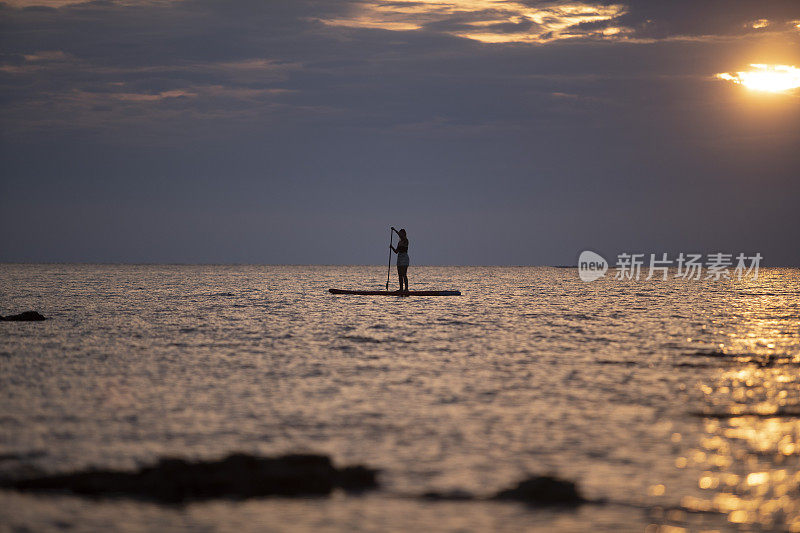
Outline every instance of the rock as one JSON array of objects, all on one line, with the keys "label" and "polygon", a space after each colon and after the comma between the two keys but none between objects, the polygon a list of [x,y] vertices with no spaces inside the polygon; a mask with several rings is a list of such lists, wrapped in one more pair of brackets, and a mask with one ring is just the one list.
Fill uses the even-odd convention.
[{"label": "rock", "polygon": [[377,488],[376,471],[362,466],[335,468],[327,456],[308,454],[287,455],[273,458],[267,458],[238,453],[217,461],[190,461],[166,458],[153,465],[132,472],[94,469],[65,474],[21,479],[0,480],[0,486],[21,491],[67,491],[77,494],[96,497],[127,496],[153,500],[164,503],[176,503],[217,498],[230,498],[239,499],[270,496],[288,497],[329,495],[336,487],[351,491],[362,491]]},{"label": "rock", "polygon": [[721,350],[700,350],[693,353],[685,354],[687,355],[694,356],[717,357],[730,357],[730,355]]},{"label": "rock", "polygon": [[4,317],[0,316],[0,320],[5,321],[42,321],[47,319],[36,311],[27,311],[16,315],[10,315]]},{"label": "rock", "polygon": [[535,476],[519,482],[515,487],[498,492],[492,499],[499,500],[511,500],[539,506],[548,505],[574,506],[587,502],[579,493],[575,483],[550,476]]},{"label": "rock", "polygon": [[349,492],[362,492],[377,487],[376,475],[377,471],[360,465],[341,468],[337,476],[339,487]]},{"label": "rock", "polygon": [[424,493],[422,496],[423,499],[435,501],[465,501],[474,500],[475,496],[469,492],[458,489],[446,492],[435,492],[435,491]]}]

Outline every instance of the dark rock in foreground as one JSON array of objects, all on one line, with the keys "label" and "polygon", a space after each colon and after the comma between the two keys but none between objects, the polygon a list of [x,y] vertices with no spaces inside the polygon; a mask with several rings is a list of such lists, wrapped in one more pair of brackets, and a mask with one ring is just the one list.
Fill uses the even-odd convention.
[{"label": "dark rock in foreground", "polygon": [[170,503],[217,498],[233,498],[238,499],[269,496],[282,496],[287,497],[328,495],[336,488],[352,491],[362,491],[377,488],[376,471],[362,466],[335,468],[327,456],[308,454],[287,455],[274,458],[265,458],[242,454],[233,454],[221,460],[192,462],[181,459],[163,459],[156,464],[133,472],[106,470],[87,470],[68,474],[11,480],[0,480],[0,486],[23,491],[68,491],[76,494],[99,497],[116,496],[129,496]]},{"label": "dark rock in foreground", "polygon": [[35,311],[27,311],[16,315],[0,316],[0,321],[42,321],[47,319],[43,316]]},{"label": "dark rock in foreground", "polygon": [[550,476],[535,476],[522,481],[514,487],[499,492],[491,499],[517,501],[531,505],[550,505],[573,506],[588,502],[579,493],[575,483]]}]

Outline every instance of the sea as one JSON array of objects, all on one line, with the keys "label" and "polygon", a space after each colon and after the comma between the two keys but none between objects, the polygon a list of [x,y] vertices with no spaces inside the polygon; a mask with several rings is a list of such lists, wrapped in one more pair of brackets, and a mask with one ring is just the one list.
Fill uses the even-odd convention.
[{"label": "sea", "polygon": [[[0,476],[18,476],[27,472],[66,473],[88,468],[132,470],[167,457],[213,460],[237,451],[265,456],[308,452],[328,455],[336,465],[365,465],[379,470],[377,491],[304,498],[214,499],[177,506],[124,497],[86,498],[70,493],[34,493],[0,489],[0,531],[642,531],[800,531],[800,268],[761,268],[756,279],[659,279],[582,281],[574,268],[526,267],[411,266],[409,276],[411,290],[461,290],[461,297],[398,297],[331,295],[327,288],[383,289],[386,266],[0,264],[0,316],[34,309],[49,318],[42,322],[0,322]],[[588,504],[557,507],[491,500],[493,494],[535,474],[573,481]],[[438,501],[420,497],[432,491],[472,494],[470,501]]]}]

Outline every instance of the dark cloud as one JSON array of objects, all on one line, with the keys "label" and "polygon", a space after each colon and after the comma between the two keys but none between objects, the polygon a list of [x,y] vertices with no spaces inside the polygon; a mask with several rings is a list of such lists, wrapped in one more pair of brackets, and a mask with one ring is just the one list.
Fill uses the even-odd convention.
[{"label": "dark cloud", "polygon": [[[368,263],[382,261],[383,233],[389,224],[403,224],[413,233],[416,262],[568,264],[581,249],[676,251],[730,249],[761,252],[771,262],[800,264],[793,242],[800,237],[796,208],[800,105],[795,95],[757,98],[712,76],[759,60],[800,64],[796,51],[799,32],[785,22],[800,18],[796,2],[632,2],[622,16],[567,25],[553,42],[487,44],[457,34],[490,17],[486,11],[423,20],[414,32],[331,24],[363,13],[365,2],[188,0],[166,4],[97,2],[42,9],[0,8],[0,153],[4,168],[0,184],[0,222],[10,230],[0,237],[0,260],[220,261]],[[546,26],[522,20],[485,25],[494,35],[537,34]],[[754,30],[748,21],[770,19],[768,27]],[[552,8],[554,2],[525,3]],[[605,35],[614,26],[627,30]]]},{"label": "dark cloud", "polygon": [[[671,0],[667,2],[656,2],[648,0],[629,0],[627,14],[620,18],[620,23],[633,28],[638,37],[660,39],[679,37],[710,37],[751,35],[771,31],[782,31],[791,30],[789,23],[800,19],[800,4],[794,0],[760,0],[756,2],[748,0]],[[759,28],[754,28],[753,23],[765,19],[769,25]]]}]

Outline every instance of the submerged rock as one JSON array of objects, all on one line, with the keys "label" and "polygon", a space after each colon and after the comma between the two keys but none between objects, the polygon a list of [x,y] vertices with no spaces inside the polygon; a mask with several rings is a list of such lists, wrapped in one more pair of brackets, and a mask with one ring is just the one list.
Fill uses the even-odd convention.
[{"label": "submerged rock", "polygon": [[0,316],[0,321],[42,321],[47,319],[43,316],[35,311],[27,311],[16,315]]},{"label": "submerged rock", "polygon": [[491,498],[497,500],[510,500],[522,502],[531,505],[550,505],[573,506],[588,502],[580,494],[575,483],[550,476],[534,476],[520,482],[514,487],[499,492]]},{"label": "submerged rock", "polygon": [[685,355],[693,356],[716,357],[730,357],[730,355],[721,350],[699,350],[695,352],[687,354]]},{"label": "submerged rock", "polygon": [[476,499],[474,495],[469,492],[458,489],[446,492],[427,492],[422,495],[423,499],[435,501],[467,501]]},{"label": "submerged rock", "polygon": [[[500,491],[488,499],[493,500],[517,501],[534,506],[574,506],[589,502],[578,491],[575,483],[550,476],[534,476],[520,482],[514,487]],[[434,501],[475,501],[484,499],[462,490],[454,490],[446,492],[428,492],[421,495],[422,499]]]},{"label": "submerged rock", "polygon": [[141,468],[137,471],[93,470],[23,479],[0,480],[0,487],[10,488],[22,491],[48,491],[61,490],[83,495],[100,497],[115,496],[129,496],[169,503],[218,498],[233,498],[238,499],[269,496],[281,496],[288,497],[329,495],[336,487],[351,491],[362,491],[377,488],[376,470],[360,466],[335,468],[327,456],[308,454],[297,454],[267,458],[238,453],[216,461],[189,461],[181,459],[162,459],[155,465]]},{"label": "submerged rock", "polygon": [[340,469],[337,474],[338,486],[339,487],[349,492],[361,492],[375,488],[377,488],[377,483],[376,478],[377,470],[372,469],[361,465],[351,466]]}]

